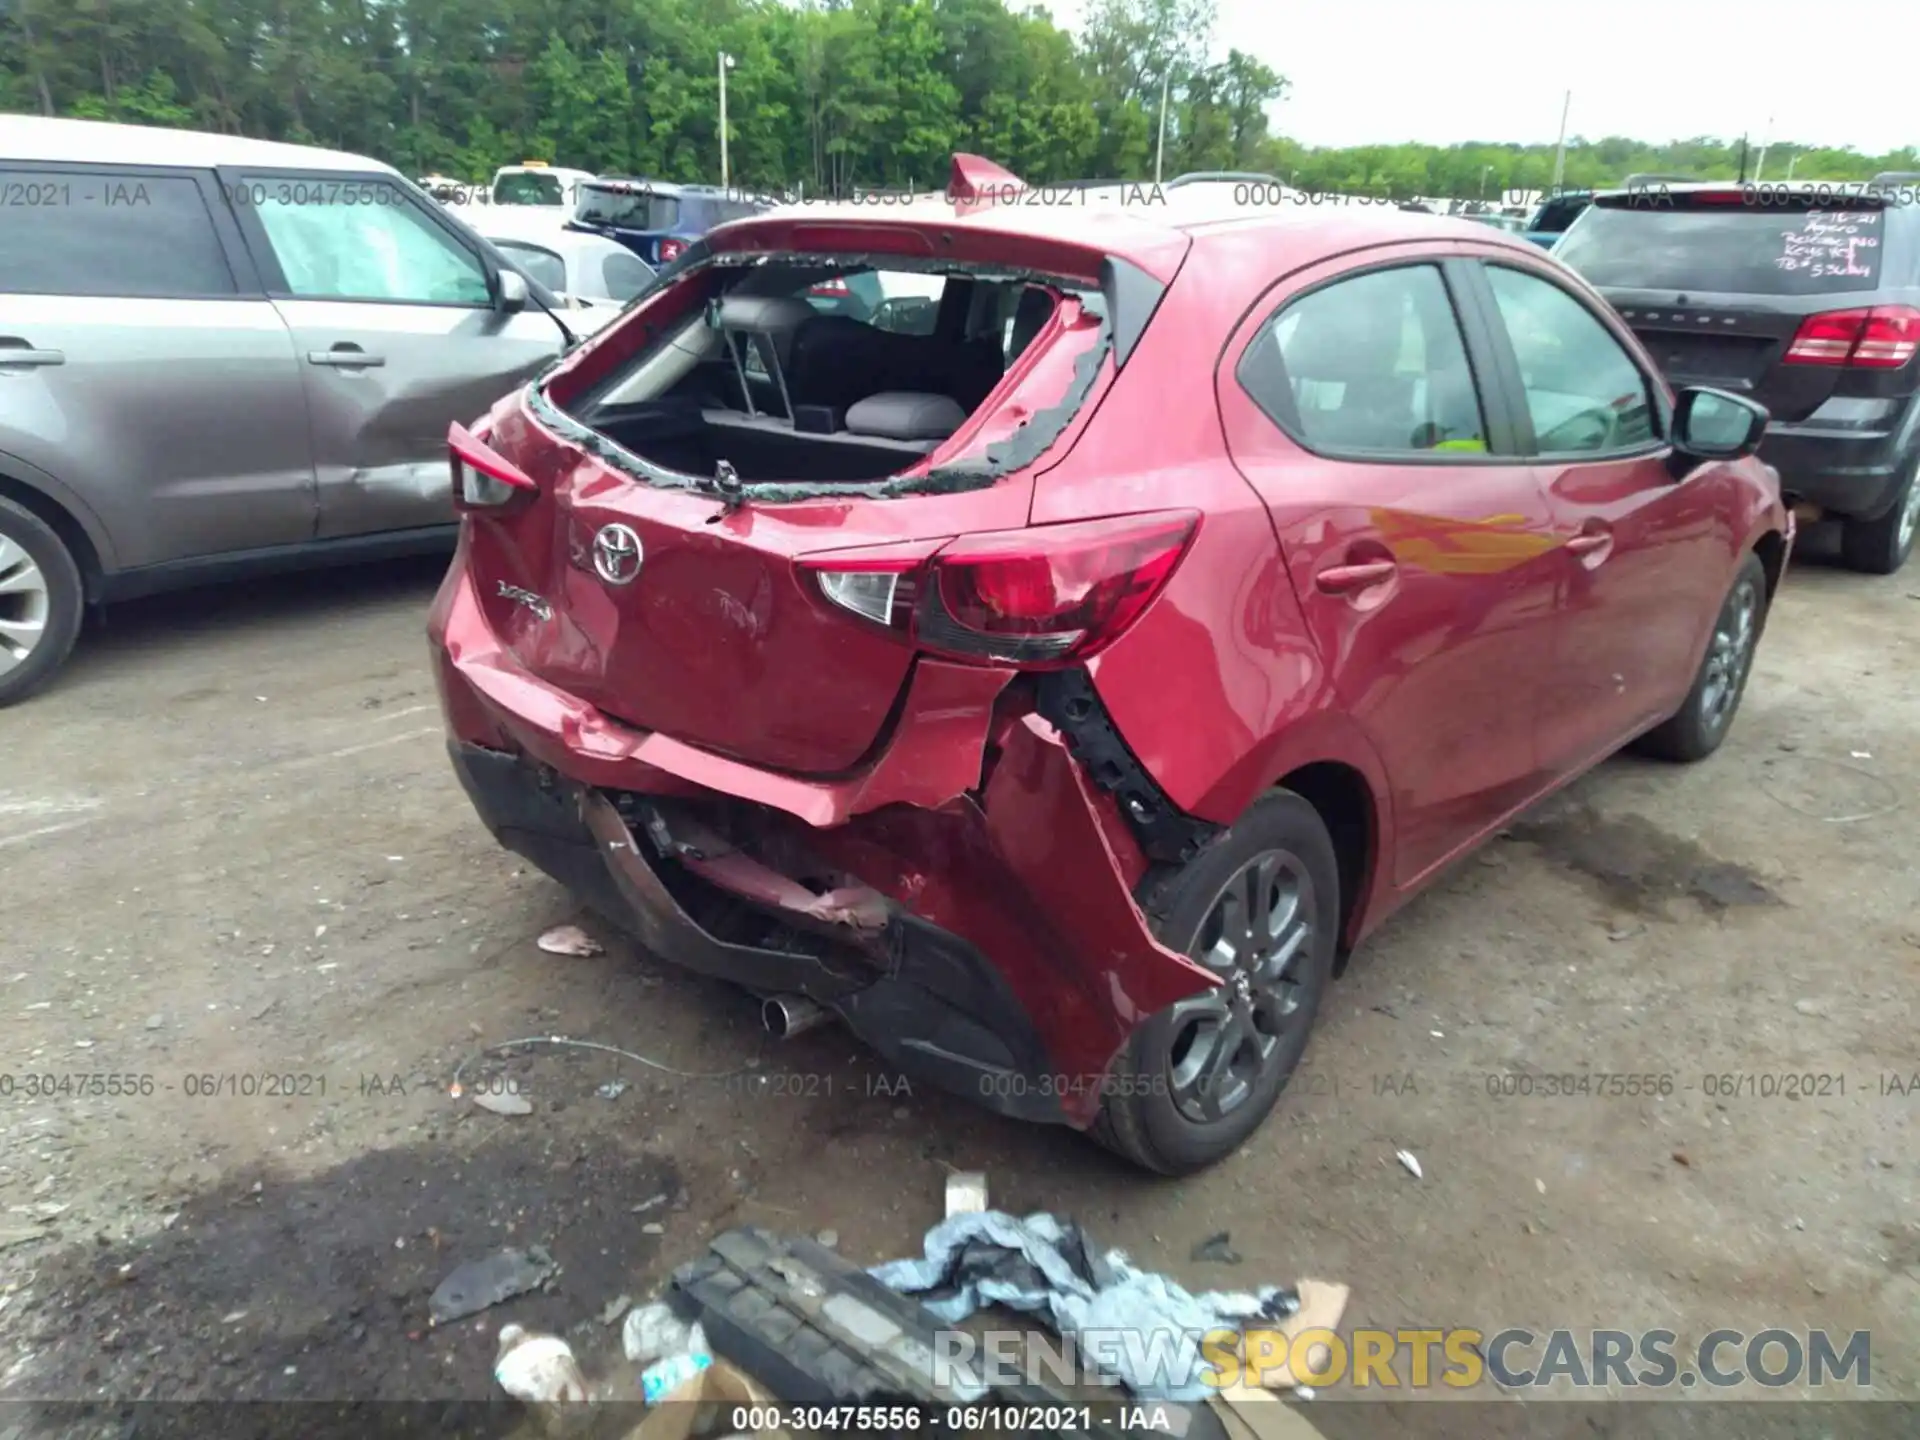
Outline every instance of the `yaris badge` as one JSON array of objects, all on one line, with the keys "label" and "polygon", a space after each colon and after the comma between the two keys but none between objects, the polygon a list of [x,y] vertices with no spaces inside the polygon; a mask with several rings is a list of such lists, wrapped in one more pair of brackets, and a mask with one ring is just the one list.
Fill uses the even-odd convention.
[{"label": "yaris badge", "polygon": [[600,529],[593,542],[592,553],[594,569],[601,579],[611,585],[627,585],[637,577],[643,563],[643,548],[638,534],[625,524],[610,524]]}]

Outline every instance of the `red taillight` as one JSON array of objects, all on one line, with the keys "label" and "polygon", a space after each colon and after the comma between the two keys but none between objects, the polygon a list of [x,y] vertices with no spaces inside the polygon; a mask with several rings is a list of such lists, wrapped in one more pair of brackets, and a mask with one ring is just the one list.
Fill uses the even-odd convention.
[{"label": "red taillight", "polygon": [[808,293],[813,295],[835,297],[849,294],[849,288],[843,279],[836,277],[811,286]]},{"label": "red taillight", "polygon": [[1123,634],[1162,590],[1188,546],[1200,517],[1194,511],[1125,517],[959,537],[926,559],[913,552],[920,547],[809,558],[800,563],[814,572],[823,595],[835,605],[875,622],[909,633],[920,648],[964,660],[1048,669],[1087,659]]},{"label": "red taillight", "polygon": [[686,249],[686,243],[680,240],[671,238],[665,238],[660,241],[658,247],[658,258],[661,263],[670,263],[679,257]]},{"label": "red taillight", "polygon": [[449,458],[452,474],[452,492],[457,509],[497,510],[535,492],[537,487],[533,480],[464,427],[454,422],[448,430]]},{"label": "red taillight", "polygon": [[1800,326],[1784,358],[1785,363],[1800,364],[1840,365],[1854,368],[1897,369],[1911,361],[1920,349],[1920,309],[1907,306],[1883,306],[1820,313],[1808,317]]},{"label": "red taillight", "polygon": [[1694,192],[1686,198],[1690,203],[1696,205],[1744,205],[1750,203],[1749,196],[1741,190],[1705,191]]}]

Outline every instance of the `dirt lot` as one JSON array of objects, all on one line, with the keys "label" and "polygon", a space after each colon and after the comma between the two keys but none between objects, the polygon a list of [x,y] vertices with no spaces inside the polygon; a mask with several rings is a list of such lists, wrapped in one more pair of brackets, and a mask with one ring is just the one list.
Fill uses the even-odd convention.
[{"label": "dirt lot", "polygon": [[[911,1252],[937,1213],[945,1165],[989,1170],[1002,1208],[1067,1211],[1145,1264],[1212,1288],[1316,1274],[1352,1283],[1351,1325],[1674,1328],[1687,1343],[1715,1327],[1871,1329],[1876,1390],[1920,1396],[1920,1094],[1914,1094],[1920,895],[1920,575],[1872,582],[1804,556],[1779,603],[1735,737],[1714,762],[1682,771],[1619,759],[1462,868],[1364,950],[1336,990],[1294,1094],[1242,1155],[1202,1179],[1151,1183],[1067,1137],[1005,1122],[890,1076],[836,1030],[769,1042],[747,997],[679,973],[612,935],[604,957],[560,960],[537,951],[535,935],[580,913],[560,889],[492,847],[446,767],[423,656],[422,616],[438,567],[412,564],[155,601],[114,613],[50,694],[0,716],[0,1069],[0,1393],[23,1398],[487,1396],[494,1329],[505,1319],[571,1331],[589,1366],[607,1366],[617,1341],[598,1313],[619,1295],[643,1296],[718,1227],[830,1230],[861,1261]],[[426,1296],[453,1265],[511,1244],[546,1244],[562,1272],[551,1289],[450,1328],[426,1329]],[[502,1118],[448,1098],[454,1068],[480,1046],[541,1034],[590,1038],[708,1078],[687,1080],[603,1053],[543,1048],[467,1071],[513,1075],[537,1105],[530,1117]],[[1515,1073],[1672,1075],[1669,1096],[1489,1094]],[[1195,1242],[1224,1229],[1245,1260],[1237,1269],[1191,1262]],[[1532,1410],[1525,1434],[1600,1433]],[[1780,1075],[1824,1077],[1812,1098],[1776,1093]],[[130,1094],[101,1093],[105,1075],[133,1077]]]}]

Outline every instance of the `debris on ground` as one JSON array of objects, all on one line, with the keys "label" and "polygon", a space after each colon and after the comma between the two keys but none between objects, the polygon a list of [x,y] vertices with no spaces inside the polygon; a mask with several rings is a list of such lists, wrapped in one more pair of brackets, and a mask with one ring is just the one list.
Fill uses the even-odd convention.
[{"label": "debris on ground", "polygon": [[581,1403],[589,1399],[585,1379],[569,1345],[559,1337],[528,1332],[523,1326],[510,1323],[501,1328],[494,1374],[506,1393],[528,1405],[543,1406],[566,1402]]},{"label": "debris on ground", "polygon": [[603,1307],[599,1317],[602,1324],[608,1326],[618,1323],[633,1305],[632,1296],[622,1293]]},{"label": "debris on ground", "polygon": [[482,1260],[466,1262],[444,1278],[429,1300],[431,1323],[438,1325],[460,1319],[542,1286],[558,1269],[549,1253],[541,1246],[532,1246],[525,1250],[508,1249]]},{"label": "debris on ground", "polygon": [[590,958],[604,953],[604,947],[578,926],[564,925],[549,930],[540,935],[537,941],[538,948],[546,953],[577,958]]},{"label": "debris on ground", "polygon": [[644,1213],[666,1203],[668,1199],[667,1194],[661,1193],[631,1207],[629,1213],[636,1214]]},{"label": "debris on ground", "polygon": [[1243,1257],[1231,1247],[1229,1231],[1220,1231],[1193,1246],[1191,1258],[1194,1262],[1236,1265],[1241,1263]]},{"label": "debris on ground", "polygon": [[600,1098],[611,1101],[619,1099],[629,1087],[629,1082],[622,1079],[617,1079],[601,1084],[596,1090],[596,1095]]},{"label": "debris on ground", "polygon": [[837,1249],[839,1242],[839,1237],[837,1231],[830,1229],[822,1229],[815,1237],[816,1243],[829,1250]]},{"label": "debris on ground", "polygon": [[1671,1153],[1671,1159],[1676,1163],[1684,1167],[1691,1168],[1691,1160],[1684,1151],[1676,1150]]},{"label": "debris on ground", "polygon": [[[960,1323],[984,1305],[996,1303],[1048,1319],[1057,1333],[1069,1337],[1094,1330],[1177,1335],[1194,1351],[1189,1364],[1161,1364],[1145,1355],[1111,1357],[1121,1367],[1112,1375],[1144,1400],[1200,1401],[1213,1392],[1199,1377],[1204,1371],[1197,1348],[1201,1335],[1279,1321],[1299,1309],[1299,1296],[1290,1288],[1268,1285],[1253,1291],[1192,1294],[1166,1276],[1135,1269],[1120,1251],[1099,1252],[1080,1228],[1042,1212],[1021,1219],[997,1211],[958,1214],[933,1227],[925,1237],[924,1258],[896,1260],[873,1268],[869,1274],[894,1291],[915,1296],[932,1315],[950,1325]],[[1169,1382],[1173,1376],[1192,1377],[1183,1384]]]},{"label": "debris on ground", "polygon": [[504,1116],[524,1116],[532,1113],[532,1103],[524,1096],[515,1091],[480,1090],[475,1092],[473,1097],[476,1105],[493,1113]]},{"label": "debris on ground", "polygon": [[642,1398],[650,1405],[676,1392],[712,1364],[713,1359],[700,1324],[690,1326],[684,1348],[663,1357],[644,1369],[641,1375]]},{"label": "debris on ground", "polygon": [[1407,1171],[1417,1179],[1423,1178],[1423,1170],[1416,1156],[1410,1150],[1402,1149],[1396,1152],[1396,1159]]},{"label": "debris on ground", "polygon": [[946,1179],[945,1202],[945,1215],[950,1218],[958,1214],[984,1212],[988,1206],[988,1182],[984,1171],[950,1172]]},{"label": "debris on ground", "polygon": [[666,1356],[690,1349],[691,1327],[664,1302],[654,1302],[628,1310],[622,1329],[622,1347],[627,1360],[648,1367]]}]

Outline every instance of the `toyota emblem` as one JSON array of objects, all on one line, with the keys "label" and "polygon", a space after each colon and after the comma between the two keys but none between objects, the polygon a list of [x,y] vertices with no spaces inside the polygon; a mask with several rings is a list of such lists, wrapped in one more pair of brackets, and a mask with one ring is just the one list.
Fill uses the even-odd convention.
[{"label": "toyota emblem", "polygon": [[607,525],[600,529],[593,542],[592,555],[595,570],[602,580],[611,585],[627,585],[636,578],[642,566],[643,548],[638,534],[630,527],[618,523]]}]

